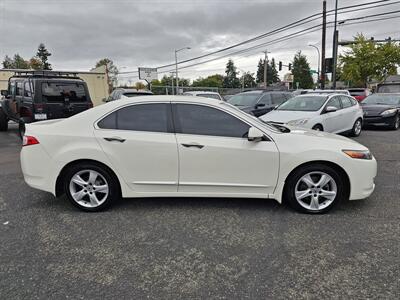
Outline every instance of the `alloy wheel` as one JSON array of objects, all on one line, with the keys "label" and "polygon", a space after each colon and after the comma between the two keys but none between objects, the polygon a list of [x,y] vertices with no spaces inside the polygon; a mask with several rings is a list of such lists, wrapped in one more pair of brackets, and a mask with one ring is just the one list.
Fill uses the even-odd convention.
[{"label": "alloy wheel", "polygon": [[92,170],[83,170],[78,172],[72,176],[69,185],[69,190],[72,197],[76,203],[84,207],[90,208],[94,208],[99,206],[105,202],[109,194],[109,185],[106,179],[99,172]]},{"label": "alloy wheel", "polygon": [[361,132],[362,128],[362,122],[359,120],[357,120],[354,126],[354,133],[357,137]]},{"label": "alloy wheel", "polygon": [[328,174],[324,172],[319,172],[315,171],[306,174],[299,179],[295,187],[295,197],[298,203],[304,208],[311,211],[319,211],[324,209],[331,205],[334,201],[337,195],[337,185],[334,179]]}]

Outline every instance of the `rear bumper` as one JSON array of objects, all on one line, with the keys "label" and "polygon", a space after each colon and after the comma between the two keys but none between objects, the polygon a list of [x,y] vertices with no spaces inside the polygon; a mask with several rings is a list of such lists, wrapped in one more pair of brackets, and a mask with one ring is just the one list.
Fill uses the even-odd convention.
[{"label": "rear bumper", "polygon": [[21,151],[20,157],[21,163],[21,167],[25,182],[31,187],[37,189],[41,190],[55,194],[55,185],[53,173],[51,161],[50,157],[40,144],[34,145],[23,147]]}]

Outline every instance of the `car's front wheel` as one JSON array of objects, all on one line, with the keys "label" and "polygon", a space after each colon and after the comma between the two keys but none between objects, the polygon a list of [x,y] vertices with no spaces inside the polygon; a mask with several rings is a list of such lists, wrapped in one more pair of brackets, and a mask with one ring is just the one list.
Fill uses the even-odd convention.
[{"label": "car's front wheel", "polygon": [[393,122],[390,127],[393,130],[397,130],[400,126],[400,116],[398,113],[394,118]]},{"label": "car's front wheel", "polygon": [[340,202],[344,198],[345,192],[345,184],[340,175],[335,169],[327,165],[319,164],[314,164],[301,167],[298,169],[290,176],[286,182],[284,193],[284,198],[288,201],[289,205],[297,211],[314,214],[327,212]]},{"label": "car's front wheel", "polygon": [[318,124],[317,124],[313,126],[312,129],[318,131],[323,131],[323,129],[322,125]]},{"label": "car's front wheel", "polygon": [[67,196],[71,203],[82,210],[91,212],[103,210],[111,205],[116,200],[120,197],[118,182],[110,172],[110,171],[100,165],[88,163],[74,165],[68,169],[64,179],[64,188]]}]

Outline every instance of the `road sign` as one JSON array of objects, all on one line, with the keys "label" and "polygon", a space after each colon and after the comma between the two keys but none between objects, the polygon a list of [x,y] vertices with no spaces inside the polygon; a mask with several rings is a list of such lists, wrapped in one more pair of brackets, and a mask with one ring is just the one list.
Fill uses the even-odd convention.
[{"label": "road sign", "polygon": [[148,81],[146,82],[150,82],[153,80],[157,80],[158,78],[157,68],[146,68],[140,67],[138,68],[139,72],[139,79],[144,80]]}]

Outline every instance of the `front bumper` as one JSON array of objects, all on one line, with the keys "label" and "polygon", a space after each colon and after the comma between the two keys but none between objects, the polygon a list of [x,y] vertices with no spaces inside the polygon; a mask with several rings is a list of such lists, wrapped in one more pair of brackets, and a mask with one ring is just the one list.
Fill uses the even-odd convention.
[{"label": "front bumper", "polygon": [[370,117],[365,115],[363,121],[364,125],[392,125],[395,120],[396,114],[392,114],[394,115],[386,116],[374,116]]},{"label": "front bumper", "polygon": [[373,156],[372,160],[362,160],[352,159],[348,162],[352,164],[352,168],[349,168],[348,174],[350,179],[351,190],[349,199],[354,200],[363,199],[369,197],[373,192],[375,188],[375,184],[374,181],[377,174],[377,162]]}]

